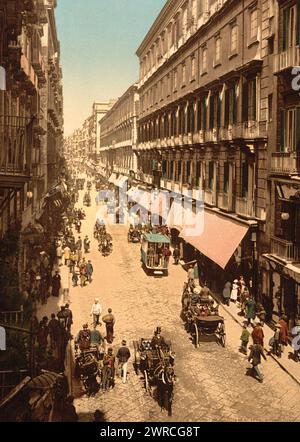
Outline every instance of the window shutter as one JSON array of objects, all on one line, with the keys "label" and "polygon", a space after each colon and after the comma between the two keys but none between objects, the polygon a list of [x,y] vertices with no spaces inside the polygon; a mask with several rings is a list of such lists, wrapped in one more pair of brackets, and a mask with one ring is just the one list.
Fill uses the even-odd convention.
[{"label": "window shutter", "polygon": [[228,127],[230,119],[229,117],[230,107],[230,91],[228,88],[225,92],[225,117],[224,121],[225,123],[225,127]]},{"label": "window shutter", "polygon": [[296,5],[297,10],[296,15],[296,21],[297,19],[296,26],[296,44],[299,45],[300,43],[300,0],[297,0]]},{"label": "window shutter", "polygon": [[285,149],[285,129],[286,131],[285,124],[285,112],[284,110],[280,110],[280,144],[279,151],[283,152]]},{"label": "window shutter", "polygon": [[217,128],[220,128],[221,124],[221,101],[220,94],[218,94],[216,98],[217,98]]},{"label": "window shutter", "polygon": [[295,127],[296,132],[295,136],[296,140],[295,141],[296,151],[299,152],[300,152],[300,107],[297,107],[296,110],[296,129]]},{"label": "window shutter", "polygon": [[289,20],[290,8],[287,8],[283,10],[283,24],[282,43],[282,51],[286,51],[288,47],[288,40],[289,24]]},{"label": "window shutter", "polygon": [[248,120],[248,84],[245,79],[243,83],[243,89],[242,94],[243,98],[242,109],[242,116],[243,122],[247,122]]}]

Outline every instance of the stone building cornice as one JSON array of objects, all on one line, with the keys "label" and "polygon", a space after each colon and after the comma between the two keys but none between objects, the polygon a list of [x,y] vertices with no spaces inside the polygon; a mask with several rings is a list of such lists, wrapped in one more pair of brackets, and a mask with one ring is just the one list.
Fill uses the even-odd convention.
[{"label": "stone building cornice", "polygon": [[162,9],[142,42],[136,52],[136,54],[139,58],[143,52],[147,47],[154,37],[165,20],[169,15],[172,10],[172,15],[174,12],[176,3],[177,4],[182,3],[182,4],[186,2],[186,0],[168,0],[167,2]]}]

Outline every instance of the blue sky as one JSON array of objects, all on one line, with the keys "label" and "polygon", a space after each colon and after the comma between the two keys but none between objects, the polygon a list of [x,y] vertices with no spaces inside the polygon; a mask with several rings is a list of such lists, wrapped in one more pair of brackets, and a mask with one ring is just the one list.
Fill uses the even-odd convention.
[{"label": "blue sky", "polygon": [[61,44],[61,61],[63,70],[64,100],[65,134],[69,135],[72,131],[80,126],[84,120],[91,112],[93,102],[118,97],[138,78],[138,60],[135,54],[136,50],[163,6],[166,0],[58,0],[56,15],[58,34]]}]

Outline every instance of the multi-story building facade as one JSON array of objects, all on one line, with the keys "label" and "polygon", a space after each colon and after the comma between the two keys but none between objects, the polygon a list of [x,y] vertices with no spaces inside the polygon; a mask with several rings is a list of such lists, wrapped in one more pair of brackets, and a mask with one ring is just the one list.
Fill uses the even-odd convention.
[{"label": "multi-story building facade", "polygon": [[126,176],[135,175],[137,171],[137,159],[135,152],[137,141],[137,119],[139,99],[137,91],[138,85],[134,84],[117,100],[113,106],[100,121],[100,166],[102,174],[108,177],[112,173],[117,173]]},{"label": "multi-story building facade", "polygon": [[[11,275],[24,275],[32,244],[28,243],[26,233],[37,226],[42,218],[51,219],[45,213],[51,202],[48,198],[48,192],[59,180],[59,167],[62,161],[61,153],[62,145],[63,121],[61,72],[59,61],[59,43],[57,39],[54,11],[56,6],[56,0],[38,0],[24,1],[11,0],[0,3],[0,64],[5,70],[5,89],[0,92],[0,244],[10,244],[8,248],[1,247],[1,260],[3,251],[6,250],[6,261],[10,267]],[[22,278],[18,278],[19,283],[22,287]],[[15,253],[9,254],[12,249]],[[39,225],[38,229],[44,229]]]},{"label": "multi-story building facade", "polygon": [[183,194],[190,190],[195,199],[197,190],[202,188],[205,206],[205,224],[214,224],[216,236],[223,232],[223,243],[218,250],[212,250],[205,226],[200,245],[194,238],[191,244],[202,252],[201,261],[205,275],[219,290],[227,279],[244,274],[256,290],[259,284],[257,259],[266,249],[265,237],[267,166],[267,140],[273,81],[272,29],[273,21],[272,2],[265,0],[225,1],[209,0],[168,0],[137,51],[140,62],[140,105],[138,142],[139,164],[148,183],[157,185],[158,180],[161,188]]},{"label": "multi-story building facade", "polygon": [[283,311],[289,318],[292,327],[295,317],[300,318],[300,131],[299,68],[296,68],[293,76],[293,68],[300,65],[300,33],[299,29],[300,17],[300,1],[279,1],[274,3],[274,19],[273,28],[274,54],[271,68],[276,79],[276,86],[268,99],[271,110],[269,118],[269,166],[268,175],[269,203],[267,230],[270,247],[262,262],[263,281],[264,291],[271,294],[275,320]]}]

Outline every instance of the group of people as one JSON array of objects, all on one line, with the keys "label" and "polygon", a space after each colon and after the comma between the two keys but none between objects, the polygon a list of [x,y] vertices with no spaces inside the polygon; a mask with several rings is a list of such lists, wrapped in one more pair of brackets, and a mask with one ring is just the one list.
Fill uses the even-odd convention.
[{"label": "group of people", "polygon": [[35,314],[32,316],[31,323],[31,331],[35,334],[39,352],[46,356],[44,359],[48,365],[44,368],[59,372],[64,372],[64,365],[66,349],[68,341],[72,338],[71,331],[71,327],[73,323],[73,315],[68,303],[61,306],[60,310],[56,314],[52,312],[50,320],[46,315],[39,322]]},{"label": "group of people", "polygon": [[147,255],[147,265],[150,267],[159,267],[161,266],[166,269],[168,268],[170,257],[172,254],[169,245],[160,243],[156,243],[154,244],[150,244],[148,248]]}]

